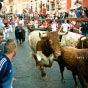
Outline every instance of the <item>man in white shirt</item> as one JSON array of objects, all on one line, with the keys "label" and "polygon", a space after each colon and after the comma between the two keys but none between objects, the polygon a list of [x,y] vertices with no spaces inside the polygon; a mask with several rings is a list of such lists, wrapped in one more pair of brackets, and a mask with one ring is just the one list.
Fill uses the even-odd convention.
[{"label": "man in white shirt", "polygon": [[56,21],[54,19],[51,25],[52,31],[55,32],[57,31],[57,27],[58,25]]},{"label": "man in white shirt", "polygon": [[71,24],[70,26],[69,21],[70,20],[65,20],[65,23],[61,25],[61,27],[59,31],[62,32],[66,32],[70,31]]},{"label": "man in white shirt", "polygon": [[38,20],[36,18],[34,22],[34,27],[37,28],[38,28]]},{"label": "man in white shirt", "polygon": [[69,11],[69,16],[72,18],[77,18],[75,13],[75,9],[71,9],[70,13]]},{"label": "man in white shirt", "polygon": [[23,27],[24,25],[24,19],[23,18],[19,18],[19,26]]}]

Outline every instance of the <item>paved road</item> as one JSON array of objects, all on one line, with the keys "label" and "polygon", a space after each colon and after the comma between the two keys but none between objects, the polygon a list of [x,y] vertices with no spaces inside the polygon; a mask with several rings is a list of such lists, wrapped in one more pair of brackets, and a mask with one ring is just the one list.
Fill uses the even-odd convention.
[{"label": "paved road", "polygon": [[[16,80],[16,84],[13,85],[13,88],[74,88],[74,82],[70,71],[66,70],[65,70],[64,74],[66,82],[67,83],[63,84],[61,83],[61,79],[59,67],[57,63],[55,61],[52,67],[50,68],[46,68],[45,70],[47,74],[47,79],[45,80],[42,79],[40,73],[40,71],[37,67],[36,69],[35,62],[35,61],[31,59],[30,55],[31,49],[29,48],[28,41],[28,36],[26,33],[26,39],[25,43],[21,45],[19,43],[18,45],[17,54],[13,60],[14,68],[14,77],[16,77],[17,81]],[[14,33],[11,33],[10,35],[10,39],[11,38],[15,40]]]}]

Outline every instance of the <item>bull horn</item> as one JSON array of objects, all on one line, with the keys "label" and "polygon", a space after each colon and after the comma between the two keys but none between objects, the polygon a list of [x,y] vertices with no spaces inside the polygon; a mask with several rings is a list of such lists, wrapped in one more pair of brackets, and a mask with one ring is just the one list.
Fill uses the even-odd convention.
[{"label": "bull horn", "polygon": [[39,37],[44,38],[42,37],[47,37],[47,33],[40,33],[39,31]]},{"label": "bull horn", "polygon": [[86,39],[86,37],[82,37],[81,40],[82,41]]},{"label": "bull horn", "polygon": [[63,32],[58,32],[58,35],[67,35],[68,33],[69,32],[61,33]]}]

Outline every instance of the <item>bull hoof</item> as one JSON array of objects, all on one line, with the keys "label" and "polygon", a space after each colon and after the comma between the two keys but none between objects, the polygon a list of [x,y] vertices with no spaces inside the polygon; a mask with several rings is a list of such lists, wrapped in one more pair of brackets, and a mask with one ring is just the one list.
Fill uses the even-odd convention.
[{"label": "bull hoof", "polygon": [[46,80],[47,79],[47,75],[41,77],[44,79],[42,80]]},{"label": "bull hoof", "polygon": [[39,62],[36,62],[36,67],[39,67],[40,69],[40,65]]},{"label": "bull hoof", "polygon": [[64,85],[66,81],[63,79],[61,80]]},{"label": "bull hoof", "polygon": [[43,79],[46,79],[47,77],[46,73],[43,73],[42,76]]}]

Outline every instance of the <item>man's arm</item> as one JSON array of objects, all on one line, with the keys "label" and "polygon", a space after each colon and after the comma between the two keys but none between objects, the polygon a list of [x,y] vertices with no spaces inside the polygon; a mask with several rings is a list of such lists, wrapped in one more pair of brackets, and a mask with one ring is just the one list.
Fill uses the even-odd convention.
[{"label": "man's arm", "polygon": [[82,27],[79,28],[79,33],[82,34]]},{"label": "man's arm", "polygon": [[63,27],[63,24],[62,24],[59,30],[59,32],[61,32]]},{"label": "man's arm", "polygon": [[69,25],[68,30],[69,32],[71,29],[71,25]]}]

